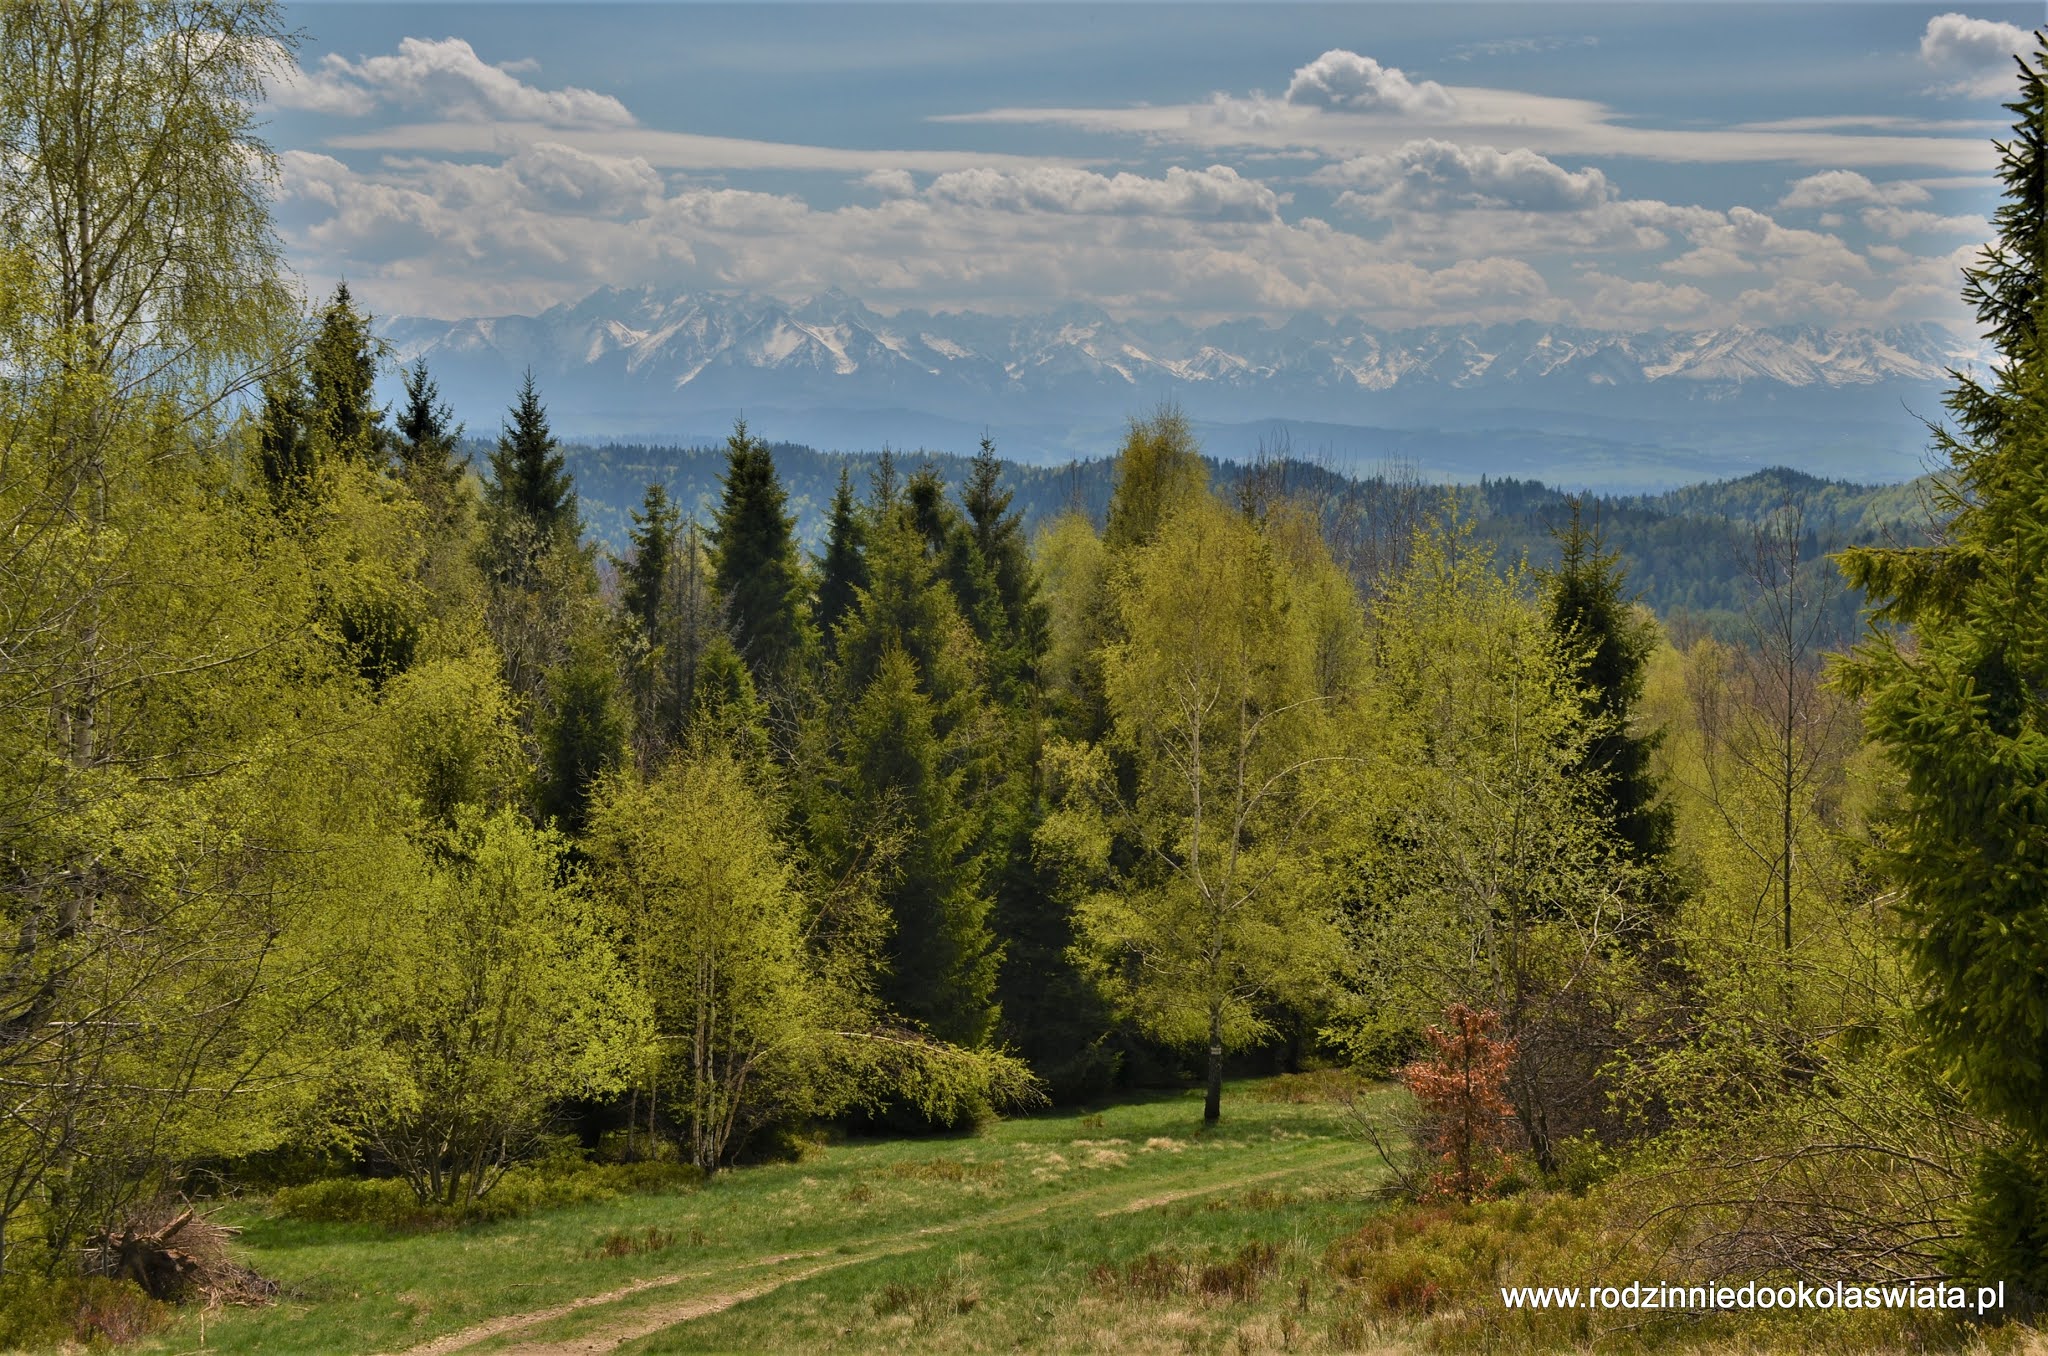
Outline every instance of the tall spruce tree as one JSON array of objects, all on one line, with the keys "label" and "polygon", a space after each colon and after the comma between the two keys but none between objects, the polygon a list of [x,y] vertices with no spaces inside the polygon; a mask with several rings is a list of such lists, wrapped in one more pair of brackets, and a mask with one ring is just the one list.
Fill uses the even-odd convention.
[{"label": "tall spruce tree", "polygon": [[879,893],[894,925],[887,948],[888,976],[882,993],[896,1009],[946,1039],[978,1044],[990,1034],[997,1017],[993,984],[999,949],[990,927],[990,902],[983,882],[990,783],[1001,771],[987,749],[984,695],[976,680],[977,644],[906,503],[899,498],[893,510],[874,523],[866,563],[872,579],[838,630],[837,686],[830,703],[831,740],[836,750],[828,780],[839,803],[824,810],[824,820],[845,825],[888,823],[901,849]]},{"label": "tall spruce tree", "polygon": [[733,639],[752,670],[758,685],[771,694],[780,690],[783,673],[804,644],[804,603],[807,590],[794,539],[794,516],[786,512],[787,498],[767,443],[751,435],[742,419],[727,442],[728,463],[711,532],[714,587],[724,602]]},{"label": "tall spruce tree", "polygon": [[1655,622],[1637,615],[1624,594],[1625,579],[1617,552],[1607,549],[1597,523],[1589,528],[1584,519],[1582,497],[1573,497],[1568,522],[1554,533],[1561,546],[1561,563],[1548,579],[1547,622],[1567,653],[1576,657],[1574,675],[1583,688],[1582,705],[1588,722],[1598,728],[1578,761],[1575,775],[1592,777],[1598,784],[1597,802],[1617,839],[1638,862],[1651,864],[1667,855],[1673,834],[1673,810],[1660,800],[1661,793],[1650,760],[1662,734],[1631,732],[1629,720],[1643,692],[1645,669],[1656,642]]},{"label": "tall spruce tree", "polygon": [[1974,1106],[2002,1123],[2006,1137],[1982,1159],[1969,1226],[1972,1273],[2008,1277],[2038,1300],[2048,1296],[2048,872],[2048,592],[2041,585],[2048,549],[2048,350],[2044,350],[2044,270],[2048,270],[2048,35],[2037,33],[2032,60],[2022,59],[2013,138],[1999,145],[2005,197],[1993,220],[1998,238],[1965,273],[1964,294],[2000,355],[1988,382],[1958,373],[1947,403],[1955,425],[1934,435],[1951,463],[1941,489],[1952,517],[1941,545],[1912,549],[1856,548],[1839,558],[1848,577],[1878,603],[1877,617],[1909,630],[1874,630],[1845,670],[1848,687],[1865,699],[1867,726],[1904,776],[1905,809],[1889,847],[1910,958],[1923,986],[1922,1012],[1931,1042]]},{"label": "tall spruce tree", "polygon": [[1044,608],[1040,601],[1020,515],[1011,511],[1013,492],[1002,487],[1002,468],[992,439],[984,436],[960,495],[974,545],[991,575],[1013,641],[1033,653],[1043,645],[1045,624]]},{"label": "tall spruce tree", "polygon": [[598,776],[620,763],[628,730],[615,663],[609,647],[594,630],[572,636],[565,659],[548,675],[548,710],[541,723],[542,764],[535,802],[543,820],[553,820],[567,833],[581,833],[587,821],[593,786]]},{"label": "tall spruce tree", "polygon": [[640,509],[633,511],[629,538],[633,551],[620,567],[620,603],[629,617],[635,619],[650,644],[659,642],[660,614],[668,574],[674,563],[681,515],[660,483],[650,483],[646,488]]},{"label": "tall spruce tree", "polygon": [[391,436],[384,423],[385,411],[372,403],[377,345],[372,334],[371,317],[357,310],[346,282],[341,282],[321,315],[319,325],[306,353],[307,417],[317,455],[382,467],[389,455]]},{"label": "tall spruce tree", "polygon": [[865,557],[865,530],[851,488],[849,473],[842,467],[830,512],[826,550],[818,564],[819,582],[812,618],[829,656],[836,653],[836,628],[856,604],[858,592],[869,583]]},{"label": "tall spruce tree", "polygon": [[431,503],[439,503],[452,494],[468,465],[467,457],[457,449],[464,427],[454,422],[451,408],[440,400],[437,384],[430,378],[424,359],[401,371],[406,403],[396,422],[397,442],[396,449],[401,473],[421,497]]},{"label": "tall spruce tree", "polygon": [[490,459],[492,478],[485,492],[490,505],[501,514],[512,515],[527,524],[544,540],[566,539],[573,541],[580,531],[580,509],[560,446],[550,431],[547,416],[529,368],[511,411],[511,424],[502,432]]},{"label": "tall spruce tree", "polygon": [[281,512],[299,504],[311,487],[318,462],[308,436],[306,424],[307,408],[303,386],[295,374],[270,377],[263,385],[263,402],[258,435],[258,463],[273,506]]}]

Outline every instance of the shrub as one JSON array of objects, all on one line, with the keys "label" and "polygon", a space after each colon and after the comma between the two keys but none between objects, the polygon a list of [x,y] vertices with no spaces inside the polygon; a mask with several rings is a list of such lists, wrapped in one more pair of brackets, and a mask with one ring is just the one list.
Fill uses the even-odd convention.
[{"label": "shrub", "polygon": [[1504,1151],[1510,1109],[1503,1091],[1516,1043],[1493,1037],[1500,1020],[1495,1012],[1473,1010],[1460,1003],[1445,1009],[1451,1032],[1434,1025],[1428,1027],[1429,1054],[1404,1066],[1399,1075],[1420,1106],[1419,1144],[1440,1164],[1419,1189],[1423,1199],[1453,1198],[1466,1203],[1495,1193],[1513,1165]]},{"label": "shrub", "polygon": [[656,1161],[616,1164],[596,1164],[558,1159],[509,1169],[488,1194],[465,1207],[420,1206],[409,1184],[398,1178],[339,1178],[281,1190],[272,1197],[272,1206],[288,1217],[310,1221],[365,1223],[398,1230],[419,1230],[516,1217],[537,1211],[631,1195],[680,1190],[701,1183],[702,1173],[690,1165]]}]

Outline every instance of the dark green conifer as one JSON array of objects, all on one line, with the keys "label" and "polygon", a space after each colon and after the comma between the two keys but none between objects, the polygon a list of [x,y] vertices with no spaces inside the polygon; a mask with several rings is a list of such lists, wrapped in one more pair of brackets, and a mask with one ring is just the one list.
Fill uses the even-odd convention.
[{"label": "dark green conifer", "polygon": [[547,710],[541,723],[542,765],[536,800],[541,819],[555,821],[566,833],[580,833],[586,822],[592,786],[599,774],[618,764],[625,748],[628,726],[613,655],[601,636],[588,632],[572,636],[564,661],[547,676]]},{"label": "dark green conifer", "polygon": [[1993,218],[1998,238],[1965,273],[1964,294],[2000,355],[1988,383],[1958,373],[1947,403],[1957,426],[1935,434],[1953,469],[1938,485],[1950,518],[1940,544],[1922,548],[1857,548],[1840,557],[1846,575],[1878,605],[1876,616],[1910,631],[1874,630],[1843,672],[1851,692],[1864,699],[1867,726],[1902,775],[1904,801],[1885,854],[1900,893],[1906,951],[1920,986],[1926,1047],[2000,1131],[1980,1159],[1966,1226],[1968,1256],[1955,1259],[1956,1272],[2002,1277],[2036,1304],[2048,1293],[2048,972],[2048,618],[2043,562],[2048,560],[2048,350],[2044,350],[2044,273],[2048,273],[2048,35],[2038,34],[2031,60],[2022,60],[2013,137],[1999,146],[2005,199]]},{"label": "dark green conifer", "polygon": [[453,421],[452,409],[440,402],[438,389],[422,359],[401,371],[406,403],[396,422],[397,450],[401,473],[423,499],[438,505],[454,492],[468,466],[468,458],[457,450],[464,429]]},{"label": "dark green conifer", "polygon": [[858,591],[869,584],[865,558],[865,530],[851,490],[849,473],[842,467],[830,513],[826,551],[818,563],[819,582],[813,614],[814,627],[825,644],[827,655],[836,653],[835,630],[856,604]]},{"label": "dark green conifer", "polygon": [[1584,520],[1582,498],[1572,498],[1568,522],[1554,533],[1561,546],[1561,562],[1548,579],[1547,613],[1550,630],[1571,657],[1588,721],[1598,727],[1574,771],[1597,786],[1597,801],[1613,835],[1636,860],[1649,865],[1665,856],[1672,840],[1673,818],[1652,770],[1651,757],[1662,734],[1631,731],[1630,719],[1642,694],[1646,667],[1657,640],[1655,622],[1638,614],[1624,595],[1624,576],[1617,553],[1606,548],[1597,524],[1589,529]]},{"label": "dark green conifer", "polygon": [[886,947],[888,966],[880,991],[893,1008],[943,1040],[980,1045],[993,1033],[998,1014],[993,991],[998,953],[989,925],[989,900],[980,887],[975,817],[964,801],[963,774],[953,766],[932,702],[920,688],[917,665],[902,649],[891,647],[880,654],[874,675],[846,715],[845,782],[854,802],[870,814],[891,816],[906,836],[883,893],[894,922]]},{"label": "dark green conifer", "polygon": [[540,540],[576,539],[581,530],[578,500],[559,445],[550,431],[547,417],[529,368],[511,411],[511,423],[501,434],[491,457],[491,480],[485,491],[488,503],[498,514],[522,520]]},{"label": "dark green conifer", "polygon": [[658,642],[665,583],[676,553],[680,514],[660,483],[650,483],[646,488],[641,507],[633,512],[629,537],[633,549],[620,568],[621,587],[620,603],[627,615],[636,621],[649,644]]},{"label": "dark green conifer", "polygon": [[324,311],[305,358],[309,429],[318,455],[383,467],[389,455],[390,432],[384,425],[385,411],[372,403],[377,345],[371,330],[371,317],[356,310],[346,282],[342,282]]},{"label": "dark green conifer", "polygon": [[1020,515],[1010,511],[1014,492],[1001,487],[1002,469],[991,438],[983,437],[960,496],[976,550],[989,571],[1012,638],[1032,656],[1042,647],[1045,620]]},{"label": "dark green conifer", "polygon": [[750,435],[741,420],[727,442],[728,463],[711,532],[714,587],[724,603],[730,635],[761,686],[772,693],[779,688],[786,668],[804,644],[803,608],[807,591],[794,539],[794,517],[786,511],[787,498],[767,443]]},{"label": "dark green conifer", "polygon": [[258,463],[273,506],[282,511],[301,501],[312,484],[318,463],[306,426],[307,409],[303,387],[295,375],[271,377],[264,382],[261,421],[258,431]]}]

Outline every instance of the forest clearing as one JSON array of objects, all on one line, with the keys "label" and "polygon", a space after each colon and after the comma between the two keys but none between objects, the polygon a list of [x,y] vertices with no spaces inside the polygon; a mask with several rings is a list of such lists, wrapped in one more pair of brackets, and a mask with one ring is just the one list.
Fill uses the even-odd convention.
[{"label": "forest clearing", "polygon": [[1555,564],[1476,533],[1467,493],[1262,460],[1223,475],[1170,404],[1128,420],[1099,513],[1077,502],[1028,528],[991,434],[954,483],[912,455],[840,462],[818,549],[803,549],[774,447],[738,418],[705,522],[649,480],[621,543],[599,542],[531,366],[478,463],[422,358],[400,367],[345,280],[317,303],[299,294],[270,211],[281,160],[258,135],[265,92],[306,75],[270,0],[12,1],[0,14],[0,789],[0,1347],[178,1352],[1730,1350],[2027,1351],[2048,1289],[2048,32],[2026,35],[1991,244],[1958,273],[1996,363],[1952,372],[1935,473],[1874,498],[1795,474],[1696,488],[1723,520],[1670,552],[1737,551],[1709,606],[1663,615],[1640,601],[1586,496],[1544,501]]},{"label": "forest clearing", "polygon": [[[977,1134],[902,1141],[849,1140],[809,1149],[802,1161],[733,1169],[700,1188],[625,1197],[487,1225],[395,1235],[372,1225],[309,1224],[267,1216],[259,1206],[229,1207],[220,1217],[244,1223],[243,1252],[287,1289],[275,1307],[217,1312],[207,1321],[206,1350],[376,1352],[531,1351],[996,1350],[1027,1343],[1050,1349],[1180,1349],[1183,1339],[1228,1344],[1238,1327],[1280,1323],[1329,1325],[1343,1282],[1323,1267],[1323,1249],[1370,1213],[1384,1169],[1339,1106],[1262,1100],[1250,1087],[1226,1130],[1201,1131],[1198,1098],[1171,1094],[1084,1111],[1006,1120]],[[1140,1297],[1097,1277],[1152,1255],[1192,1269],[1185,1293]],[[152,1338],[145,1349],[182,1352],[198,1344],[196,1318]],[[1249,1249],[1260,1259],[1251,1271],[1201,1287],[1201,1268],[1229,1263]],[[617,1297],[563,1313],[579,1298]]]}]

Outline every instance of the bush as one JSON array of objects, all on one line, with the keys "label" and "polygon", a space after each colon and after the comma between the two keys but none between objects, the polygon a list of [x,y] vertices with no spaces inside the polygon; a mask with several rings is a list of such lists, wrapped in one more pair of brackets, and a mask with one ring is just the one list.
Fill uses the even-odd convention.
[{"label": "bush", "polygon": [[273,1207],[288,1217],[307,1221],[364,1223],[399,1230],[430,1229],[516,1217],[538,1211],[637,1194],[679,1190],[701,1184],[702,1172],[688,1165],[658,1161],[600,1164],[557,1158],[509,1169],[489,1193],[466,1208],[420,1204],[407,1182],[396,1178],[338,1178],[281,1190],[272,1197]]},{"label": "bush", "polygon": [[152,1300],[133,1284],[101,1277],[66,1277],[53,1282],[30,1275],[15,1275],[0,1287],[0,1351],[47,1350],[78,1344],[129,1345],[161,1327],[174,1312],[171,1306]]}]

